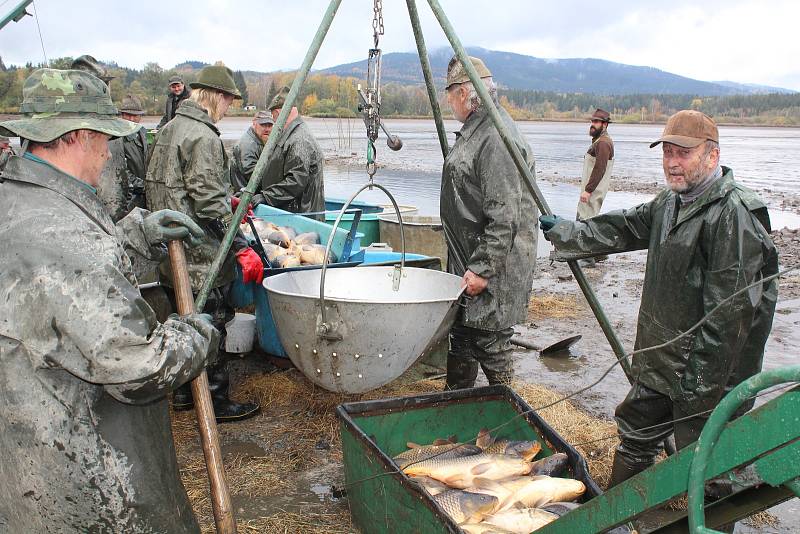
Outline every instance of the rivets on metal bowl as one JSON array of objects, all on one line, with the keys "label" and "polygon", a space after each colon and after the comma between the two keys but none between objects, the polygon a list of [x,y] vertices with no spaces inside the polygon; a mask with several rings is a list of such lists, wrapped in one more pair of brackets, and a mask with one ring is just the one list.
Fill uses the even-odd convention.
[{"label": "rivets on metal bowl", "polygon": [[362,374],[358,374],[358,378],[363,378]]},{"label": "rivets on metal bowl", "polygon": [[383,356],[382,352],[381,354],[380,352],[378,355],[378,358],[382,358]]},{"label": "rivets on metal bowl", "polygon": [[336,372],[336,376],[339,377],[341,376],[341,373],[340,372]]}]

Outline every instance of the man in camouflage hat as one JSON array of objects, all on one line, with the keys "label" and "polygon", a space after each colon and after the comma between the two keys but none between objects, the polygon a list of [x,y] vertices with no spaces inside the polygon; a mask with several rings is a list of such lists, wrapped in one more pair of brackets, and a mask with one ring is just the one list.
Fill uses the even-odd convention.
[{"label": "man in camouflage hat", "polygon": [[[770,332],[778,293],[777,279],[759,284],[724,304],[738,290],[778,272],[778,255],[770,236],[770,220],[766,205],[751,191],[735,181],[732,169],[720,165],[719,131],[713,120],[699,111],[683,110],[670,117],[661,137],[650,146],[662,145],[663,169],[668,186],[651,201],[629,209],[607,212],[583,221],[568,221],[553,215],[540,218],[545,237],[554,244],[558,259],[569,260],[595,255],[647,249],[647,260],[634,348],[661,347],[632,357],[633,386],[615,413],[621,439],[614,458],[610,484],[615,485],[653,465],[663,441],[673,433],[678,450],[697,440],[709,413],[726,393],[761,369],[765,343]],[[719,305],[725,308],[709,317],[694,333],[672,343]]]},{"label": "man in camouflage hat", "polygon": [[[144,188],[144,180],[146,175],[148,146],[145,127],[140,125],[135,132],[122,138],[123,149],[128,173],[128,181],[127,194],[129,211],[135,207],[146,208],[146,202]],[[137,96],[128,94],[123,99],[119,109],[122,118],[138,124],[145,113],[140,100]]]},{"label": "man in camouflage hat", "polygon": [[0,390],[0,447],[6,460],[0,463],[0,530],[11,532],[65,532],[196,533],[200,532],[181,482],[173,446],[167,400],[169,391],[197,375],[216,350],[219,335],[206,316],[194,315],[158,322],[137,289],[137,275],[165,256],[164,241],[186,238],[191,246],[204,235],[201,229],[180,213],[166,211],[151,213],[137,208],[115,225],[94,192],[108,154],[108,138],[129,135],[137,126],[118,117],[105,83],[84,71],[38,69],[24,82],[21,111],[25,118],[0,122],[0,133],[28,140],[28,151],[10,159],[0,182],[0,209],[4,216],[0,237],[5,249],[0,258]]},{"label": "man in camouflage hat", "polygon": [[5,136],[0,135],[0,173],[3,170],[8,160],[11,156],[15,154],[10,144],[10,140]]},{"label": "man in camouflage hat", "polygon": [[249,181],[255,166],[271,133],[274,123],[271,112],[265,111],[258,111],[253,119],[251,127],[247,129],[233,149],[231,167],[231,181],[235,191],[239,191],[245,187]]},{"label": "man in camouflage hat", "polygon": [[168,85],[169,90],[165,106],[165,112],[156,128],[160,129],[168,122],[174,118],[180,103],[189,97],[191,93],[191,89],[185,85],[183,78],[179,75],[174,75],[169,78]]},{"label": "man in camouflage hat", "polygon": [[[115,223],[127,215],[132,207],[131,202],[132,195],[131,186],[131,178],[125,156],[124,142],[122,138],[114,138],[108,144],[110,156],[103,169],[97,188],[97,195]],[[113,77],[108,75],[106,68],[91,55],[83,55],[73,61],[71,68],[87,72],[99,78],[108,84]]]},{"label": "man in camouflage hat", "polygon": [[[440,213],[448,250],[448,272],[463,277],[465,292],[470,298],[450,331],[450,350],[448,354],[446,388],[451,389],[474,387],[480,366],[490,384],[509,384],[514,374],[510,342],[514,325],[525,319],[536,259],[537,229],[536,218],[537,210],[532,197],[522,183],[522,178],[460,61],[453,57],[448,66],[446,96],[455,118],[463,124],[443,165],[440,204]],[[497,91],[490,71],[479,58],[470,58],[533,174],[535,164],[532,151],[513,121],[497,101]]]},{"label": "man in camouflage hat", "polygon": [[[292,107],[281,135],[269,156],[266,169],[259,192],[253,197],[253,206],[262,203],[296,213],[317,213],[314,218],[324,220],[324,203],[323,152],[306,123],[302,120],[296,107]],[[275,96],[269,106],[273,119],[277,120],[289,91],[289,87],[283,87]]]}]

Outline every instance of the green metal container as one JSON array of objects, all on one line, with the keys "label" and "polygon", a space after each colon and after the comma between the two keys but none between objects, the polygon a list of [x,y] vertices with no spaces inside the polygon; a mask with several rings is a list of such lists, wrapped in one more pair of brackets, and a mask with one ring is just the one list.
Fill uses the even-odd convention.
[{"label": "green metal container", "polygon": [[570,466],[568,476],[583,481],[588,489],[582,499],[587,500],[602,493],[589,474],[585,459],[569,445],[515,393],[506,386],[490,386],[478,388],[433,393],[409,397],[341,404],[336,410],[340,423],[348,499],[353,521],[362,534],[383,533],[390,534],[410,533],[427,534],[463,532],[439,507],[406,476],[399,471],[390,458],[406,449],[406,442],[411,441],[422,444],[453,435],[460,440],[473,439],[481,429],[511,422],[495,433],[499,438],[538,440],[542,445],[542,451],[537,458],[545,457],[559,451],[568,454]]}]

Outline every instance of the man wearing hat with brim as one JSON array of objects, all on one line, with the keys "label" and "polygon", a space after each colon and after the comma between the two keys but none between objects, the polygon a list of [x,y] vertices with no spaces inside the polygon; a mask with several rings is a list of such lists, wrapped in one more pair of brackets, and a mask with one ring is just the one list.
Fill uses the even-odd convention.
[{"label": "man wearing hat with brim", "polygon": [[[324,222],[324,178],[323,174],[324,158],[322,149],[308,126],[300,116],[297,107],[293,106],[288,116],[280,137],[269,156],[259,190],[253,197],[252,204],[255,206],[262,203],[295,213],[312,213],[308,216]],[[289,87],[283,86],[273,98],[269,106],[273,120],[277,120],[289,92]]]},{"label": "man wearing hat with brim", "polygon": [[[144,180],[146,175],[148,146],[146,133],[146,129],[141,124],[135,132],[122,138],[123,147],[129,178],[127,190],[128,194],[128,209],[135,207],[147,208],[144,190]],[[119,107],[121,118],[139,124],[145,112],[140,99],[136,96],[128,94],[124,97]]]},{"label": "man wearing hat with brim", "polygon": [[[220,63],[202,69],[192,87],[192,95],[180,104],[175,117],[160,130],[155,140],[145,180],[145,193],[149,209],[172,209],[187,215],[206,231],[201,245],[185,252],[193,295],[199,294],[232,218],[230,199],[231,192],[229,162],[216,124],[221,120],[234,100],[242,99],[230,69]],[[234,309],[229,301],[230,287],[236,275],[236,263],[241,267],[244,282],[260,283],[263,277],[263,263],[239,231],[212,287],[204,311],[212,315],[215,325],[225,336],[225,324],[234,318]],[[218,362],[208,369],[209,386],[217,422],[231,422],[256,415],[261,407],[255,402],[238,403],[229,397],[229,376],[226,353],[222,352]],[[189,386],[175,391],[172,403],[177,410],[191,409],[194,404]],[[160,280],[175,307],[172,274],[169,262],[164,260],[159,269]]]},{"label": "man wearing hat with brim", "polygon": [[257,162],[273,128],[274,122],[272,115],[269,111],[258,111],[253,119],[251,127],[246,130],[232,151],[231,174],[231,181],[235,191],[241,191],[248,183]]},{"label": "man wearing hat with brim", "polygon": [[[97,196],[104,205],[114,222],[119,221],[129,213],[132,208],[131,201],[132,194],[131,187],[131,177],[126,160],[123,137],[113,139],[108,143],[108,147],[110,156],[104,167],[97,185]],[[92,56],[87,54],[81,56],[73,61],[71,68],[87,72],[104,81],[107,86],[114,77],[109,75],[105,67]]]},{"label": "man wearing hat with brim", "polygon": [[3,170],[8,160],[13,155],[15,155],[13,148],[11,147],[9,138],[5,136],[0,135],[0,173]]},{"label": "man wearing hat with brim", "polygon": [[5,252],[0,256],[0,447],[6,460],[0,463],[0,524],[6,532],[200,532],[179,475],[172,439],[167,399],[169,391],[193,378],[215,354],[219,334],[205,315],[173,316],[161,324],[137,290],[137,276],[165,256],[165,241],[187,238],[191,246],[204,236],[201,228],[180,213],[166,211],[151,213],[137,208],[115,226],[94,192],[108,154],[108,139],[131,134],[137,126],[118,117],[105,83],[85,71],[40,69],[30,75],[23,85],[22,119],[0,122],[0,133],[28,140],[26,153],[11,158],[0,181],[0,209],[3,214],[0,237]]},{"label": "man wearing hat with brim", "polygon": [[185,85],[183,78],[179,75],[172,75],[168,81],[168,86],[169,90],[165,106],[165,112],[157,126],[156,129],[160,129],[168,122],[174,118],[180,103],[189,97],[191,93],[191,89]]},{"label": "man wearing hat with brim", "polygon": [[[450,349],[448,353],[446,389],[473,388],[480,366],[490,384],[510,384],[515,373],[510,342],[513,326],[525,320],[535,266],[537,235],[537,210],[532,197],[523,185],[522,177],[460,61],[453,56],[447,68],[446,98],[455,119],[463,124],[443,164],[440,200],[440,214],[448,251],[447,271],[463,278],[467,299],[450,331]],[[510,117],[497,102],[497,90],[489,70],[479,58],[470,58],[531,171],[535,175],[532,150]]]},{"label": "man wearing hat with brim", "polygon": [[[612,122],[609,113],[599,108],[591,115],[589,133],[593,141],[584,157],[581,185],[581,192],[577,209],[577,220],[585,220],[599,214],[604,199],[609,189],[614,161],[614,144],[608,132],[608,125]],[[584,266],[594,266],[594,259],[589,259],[582,262]]]},{"label": "man wearing hat with brim", "polygon": [[[732,169],[720,165],[719,131],[713,120],[699,111],[683,110],[670,117],[661,137],[650,145],[661,145],[667,187],[651,201],[632,208],[602,214],[583,221],[568,221],[552,215],[539,218],[546,237],[554,244],[558,259],[569,260],[596,255],[647,249],[647,261],[634,350],[665,344],[691,328],[723,301],[742,288],[778,272],[778,254],[769,236],[770,221],[766,205],[751,191],[735,181]],[[615,409],[621,442],[615,454],[611,482],[612,486],[652,466],[664,440],[673,432],[678,449],[696,441],[711,409],[736,385],[761,370],[764,347],[771,328],[777,296],[777,280],[770,280],[732,299],[691,334],[667,346],[632,356],[633,384],[626,399]],[[695,413],[697,417],[669,424]]]}]

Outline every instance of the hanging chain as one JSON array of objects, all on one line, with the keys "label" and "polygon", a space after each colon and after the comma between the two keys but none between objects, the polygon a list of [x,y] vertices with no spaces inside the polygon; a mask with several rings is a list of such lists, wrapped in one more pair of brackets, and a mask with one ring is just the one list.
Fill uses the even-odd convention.
[{"label": "hanging chain", "polygon": [[374,32],[374,48],[379,48],[379,36],[384,35],[384,26],[382,10],[382,0],[374,0],[374,5],[373,10],[374,14],[372,23],[372,27]]}]

